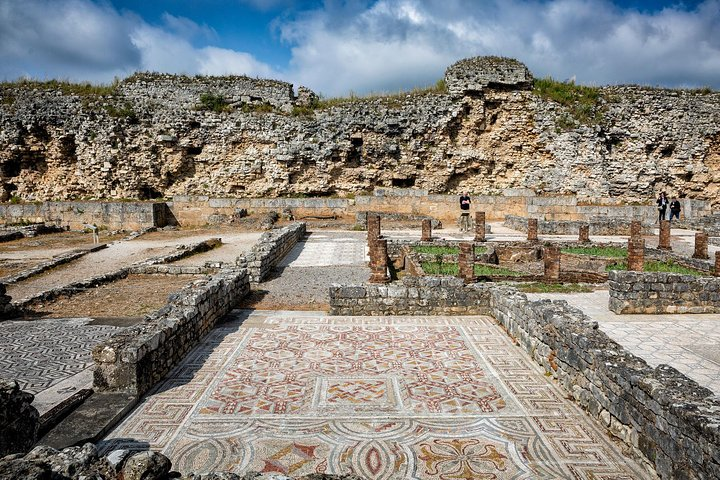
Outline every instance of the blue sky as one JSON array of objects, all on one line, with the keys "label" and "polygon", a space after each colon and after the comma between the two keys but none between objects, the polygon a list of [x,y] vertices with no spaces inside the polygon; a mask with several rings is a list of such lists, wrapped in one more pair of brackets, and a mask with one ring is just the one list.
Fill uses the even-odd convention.
[{"label": "blue sky", "polygon": [[155,71],[190,74],[237,74],[280,79],[308,87],[327,96],[374,92],[390,92],[433,84],[442,76],[445,68],[461,58],[478,55],[512,56],[527,64],[533,74],[597,85],[634,83],[672,87],[710,86],[720,90],[720,0],[690,1],[632,0],[258,0],[0,0],[0,81],[24,77],[104,82],[139,71]]}]

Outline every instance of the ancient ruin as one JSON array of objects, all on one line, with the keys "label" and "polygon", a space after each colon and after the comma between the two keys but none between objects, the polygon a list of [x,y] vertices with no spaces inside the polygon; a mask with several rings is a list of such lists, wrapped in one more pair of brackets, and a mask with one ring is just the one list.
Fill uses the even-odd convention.
[{"label": "ancient ruin", "polygon": [[[483,56],[455,63],[436,88],[399,95],[323,100],[308,89],[273,80],[136,74],[108,88],[81,88],[60,82],[0,84],[0,271],[0,456],[1,478],[209,479],[578,478],[720,478],[720,354],[720,93],[631,87],[559,86],[578,95],[569,105],[554,98],[520,61]],[[681,196],[682,218],[659,221],[653,198],[660,188]],[[472,196],[471,230],[460,231],[458,195],[463,190]]]}]

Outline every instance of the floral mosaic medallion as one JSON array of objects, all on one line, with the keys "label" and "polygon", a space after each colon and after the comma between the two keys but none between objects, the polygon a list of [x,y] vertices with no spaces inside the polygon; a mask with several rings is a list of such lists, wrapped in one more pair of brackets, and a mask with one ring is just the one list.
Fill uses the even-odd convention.
[{"label": "floral mosaic medallion", "polygon": [[313,473],[354,474],[367,479],[647,479],[640,467],[622,455],[621,450],[541,372],[490,318],[481,317],[327,317],[316,312],[237,312],[237,320],[223,324],[199,347],[104,440],[104,451],[125,447],[158,449],[170,457],[179,472],[227,471],[242,474],[253,471],[299,476]]}]

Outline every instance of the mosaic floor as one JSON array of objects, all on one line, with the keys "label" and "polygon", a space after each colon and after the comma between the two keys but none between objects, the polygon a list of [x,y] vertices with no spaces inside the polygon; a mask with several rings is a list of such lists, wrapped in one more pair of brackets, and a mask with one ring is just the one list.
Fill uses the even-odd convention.
[{"label": "mosaic floor", "polygon": [[100,445],[106,451],[121,447],[158,449],[170,457],[176,470],[203,472],[212,470],[276,472],[296,476],[315,472],[354,473],[369,479],[511,479],[565,478],[630,479],[647,478],[639,466],[621,454],[618,446],[564,395],[488,317],[327,317],[317,312],[280,312],[237,310],[230,321],[218,327]]},{"label": "mosaic floor", "polygon": [[307,267],[353,265],[366,265],[368,260],[366,242],[367,233],[363,232],[314,232],[304,241],[298,243],[295,247],[280,263],[279,267]]},{"label": "mosaic floor", "polygon": [[18,380],[21,389],[34,394],[49,388],[93,365],[90,352],[94,346],[118,331],[118,327],[106,325],[92,325],[90,318],[77,318],[24,321],[10,321],[0,322],[0,377]]}]

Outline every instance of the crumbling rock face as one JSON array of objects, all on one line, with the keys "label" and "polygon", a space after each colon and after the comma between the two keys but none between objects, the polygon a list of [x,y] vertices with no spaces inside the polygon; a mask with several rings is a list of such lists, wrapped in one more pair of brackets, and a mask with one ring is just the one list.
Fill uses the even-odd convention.
[{"label": "crumbling rock face", "polygon": [[[154,198],[186,194],[218,197],[311,196],[344,195],[380,187],[422,188],[434,193],[455,193],[463,189],[478,194],[501,194],[505,188],[527,188],[538,194],[577,195],[581,197],[616,197],[623,202],[648,202],[659,190],[720,203],[720,93],[621,87],[603,87],[596,109],[602,114],[596,124],[568,123],[568,109],[527,89],[534,81],[524,65],[514,60],[485,57],[461,61],[447,69],[446,78],[449,93],[427,93],[383,98],[351,99],[331,107],[318,105],[312,92],[302,87],[294,98],[291,84],[243,77],[179,77],[168,75],[136,75],[120,83],[112,95],[83,96],[11,84],[0,85],[0,200],[15,196],[24,200]],[[197,108],[203,92],[222,96],[229,107],[218,111]]]}]

